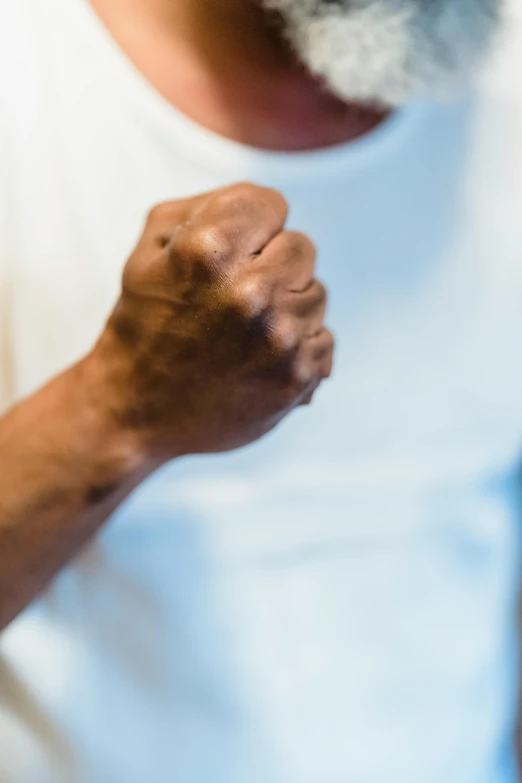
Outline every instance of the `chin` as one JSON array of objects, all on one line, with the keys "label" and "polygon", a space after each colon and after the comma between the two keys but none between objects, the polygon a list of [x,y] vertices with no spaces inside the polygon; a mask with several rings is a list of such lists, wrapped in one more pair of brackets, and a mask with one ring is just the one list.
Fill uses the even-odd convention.
[{"label": "chin", "polygon": [[286,36],[299,59],[332,92],[346,102],[389,108],[400,106],[416,98],[446,98],[469,86],[489,54],[502,21],[503,0],[371,0],[261,0],[266,8],[279,13],[282,18]]}]

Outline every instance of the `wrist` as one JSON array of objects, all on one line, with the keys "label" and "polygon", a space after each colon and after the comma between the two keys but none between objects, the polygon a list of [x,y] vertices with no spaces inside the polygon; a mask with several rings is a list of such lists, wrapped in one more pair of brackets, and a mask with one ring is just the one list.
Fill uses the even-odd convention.
[{"label": "wrist", "polygon": [[[93,468],[90,483],[94,491],[99,487],[110,487],[125,483],[135,474],[152,472],[160,463],[155,459],[138,433],[125,424],[125,402],[114,381],[113,374],[97,352],[93,352],[66,372],[63,379],[67,387],[66,396],[68,403],[74,410],[72,417],[78,422],[79,434],[82,450],[87,453],[88,463]],[[92,460],[92,455],[96,455],[96,460]]]}]

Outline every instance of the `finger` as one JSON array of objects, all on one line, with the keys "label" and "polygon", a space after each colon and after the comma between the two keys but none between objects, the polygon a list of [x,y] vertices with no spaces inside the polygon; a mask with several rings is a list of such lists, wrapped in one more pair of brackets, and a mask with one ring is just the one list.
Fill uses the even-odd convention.
[{"label": "finger", "polygon": [[301,344],[293,366],[294,377],[301,390],[298,404],[306,404],[310,402],[315,391],[322,381],[329,377],[332,371],[334,342],[332,334],[324,327],[316,336],[304,339]]},{"label": "finger", "polygon": [[268,273],[278,278],[287,291],[296,292],[304,291],[312,281],[315,267],[316,251],[314,244],[307,236],[299,232],[291,231],[283,231],[268,243],[260,255],[257,262],[265,268]]},{"label": "finger", "polygon": [[306,361],[313,363],[316,373],[316,377],[323,379],[330,377],[333,366],[334,346],[335,348],[334,338],[329,329],[323,327],[318,333],[310,337],[304,338],[301,349]]},{"label": "finger", "polygon": [[322,379],[329,378],[332,372],[334,355],[335,341],[333,335],[329,329],[323,328],[320,332],[312,337],[305,339],[304,342],[311,354],[313,361],[317,364],[318,376]]},{"label": "finger", "polygon": [[144,232],[138,246],[150,250],[153,245],[162,249],[170,243],[179,227],[186,225],[199,216],[205,204],[212,194],[209,193],[190,198],[163,202],[153,206],[147,214]]},{"label": "finger", "polygon": [[298,405],[308,405],[312,402],[316,392],[322,382],[330,377],[332,371],[333,353],[331,352],[326,354],[318,364],[317,369],[317,374],[314,379],[305,390],[299,400]]},{"label": "finger", "polygon": [[284,198],[278,191],[260,187],[247,183],[241,183],[214,193],[205,203],[200,214],[200,221],[206,225],[217,229],[220,235],[235,251],[235,257],[250,260],[251,256],[259,254],[270,241],[282,231],[288,214],[288,206]]},{"label": "finger", "polygon": [[324,326],[327,304],[327,296],[325,286],[319,281],[314,279],[311,283],[303,292],[287,294],[284,298],[284,305],[292,315],[296,317],[300,323],[300,333],[310,337],[318,334]]}]

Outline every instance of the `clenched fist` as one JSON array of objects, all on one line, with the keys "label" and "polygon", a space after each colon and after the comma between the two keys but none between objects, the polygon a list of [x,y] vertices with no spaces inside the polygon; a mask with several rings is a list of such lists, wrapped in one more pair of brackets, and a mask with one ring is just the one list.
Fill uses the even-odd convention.
[{"label": "clenched fist", "polygon": [[310,401],[316,386],[332,372],[333,337],[324,326],[326,299],[324,287],[314,277],[315,251],[310,239],[301,234],[284,230],[288,207],[280,193],[248,184],[240,184],[190,199],[163,204],[152,209],[141,239],[124,272],[121,297],[91,357],[103,368],[107,392],[119,423],[127,429],[149,453],[162,458],[191,453],[209,453],[229,450],[250,443],[268,432],[295,406]]}]

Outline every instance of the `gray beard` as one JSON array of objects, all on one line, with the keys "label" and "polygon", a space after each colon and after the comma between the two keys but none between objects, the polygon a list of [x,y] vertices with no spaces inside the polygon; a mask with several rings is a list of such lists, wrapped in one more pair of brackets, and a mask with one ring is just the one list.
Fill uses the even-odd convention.
[{"label": "gray beard", "polygon": [[299,58],[308,69],[325,83],[326,87],[344,100],[387,107],[398,106],[416,97],[444,97],[468,85],[486,57],[500,23],[503,0],[262,0],[265,7],[279,12],[283,20],[287,37]]}]

